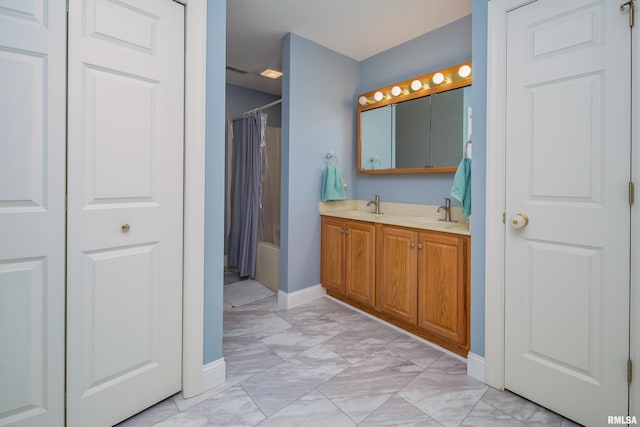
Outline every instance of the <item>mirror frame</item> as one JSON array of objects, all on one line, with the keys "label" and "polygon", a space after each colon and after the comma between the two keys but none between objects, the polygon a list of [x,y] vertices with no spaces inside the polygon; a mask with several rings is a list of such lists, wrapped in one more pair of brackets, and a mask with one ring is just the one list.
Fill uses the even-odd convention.
[{"label": "mirror frame", "polygon": [[[472,85],[472,74],[466,77],[460,77],[457,72],[462,66],[466,65],[472,68],[472,62],[469,61],[393,84],[358,95],[357,140],[357,173],[362,174],[404,174],[427,173],[455,173],[458,165],[448,167],[416,168],[363,169],[361,163],[361,113],[370,110],[388,105],[419,98],[430,95]],[[439,84],[433,83],[433,76],[438,73],[443,73],[444,81]],[[416,80],[422,82],[422,88],[415,91],[411,89],[411,83]],[[397,96],[391,95],[391,89],[397,86],[401,89],[401,94]],[[382,93],[383,99],[375,102],[374,95],[377,91]],[[361,99],[366,100],[364,105],[360,104]],[[461,159],[465,147],[461,147]]]}]

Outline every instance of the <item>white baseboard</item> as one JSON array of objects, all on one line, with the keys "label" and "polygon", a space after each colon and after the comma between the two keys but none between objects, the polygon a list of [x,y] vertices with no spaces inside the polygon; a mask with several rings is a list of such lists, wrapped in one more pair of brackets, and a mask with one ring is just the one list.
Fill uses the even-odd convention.
[{"label": "white baseboard", "polygon": [[290,309],[314,300],[324,297],[326,294],[326,289],[320,284],[318,284],[307,288],[289,293],[283,292],[281,289],[278,293],[278,305],[286,309]]},{"label": "white baseboard", "polygon": [[220,358],[203,366],[203,391],[205,391],[218,386],[224,383],[226,378],[226,366],[224,358]]},{"label": "white baseboard", "polygon": [[469,352],[467,356],[467,375],[480,381],[485,382],[485,362],[484,358],[476,354]]}]

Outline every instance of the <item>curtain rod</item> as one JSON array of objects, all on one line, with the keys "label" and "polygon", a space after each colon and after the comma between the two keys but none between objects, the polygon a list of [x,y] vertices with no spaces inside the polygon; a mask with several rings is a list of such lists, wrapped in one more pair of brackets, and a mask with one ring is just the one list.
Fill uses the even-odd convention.
[{"label": "curtain rod", "polygon": [[283,102],[281,98],[279,99],[267,104],[248,111],[242,114],[229,119],[230,121],[234,121],[236,120],[244,117],[248,114],[252,112],[263,110],[279,104]]}]

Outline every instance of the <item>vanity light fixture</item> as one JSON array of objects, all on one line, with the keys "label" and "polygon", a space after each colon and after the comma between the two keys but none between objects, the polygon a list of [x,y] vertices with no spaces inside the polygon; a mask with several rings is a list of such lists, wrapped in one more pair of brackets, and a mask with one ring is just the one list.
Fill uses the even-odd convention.
[{"label": "vanity light fixture", "polygon": [[439,84],[443,83],[444,79],[444,75],[440,72],[438,72],[433,75],[432,80],[435,84],[439,85]]},{"label": "vanity light fixture", "polygon": [[410,86],[412,91],[417,91],[421,89],[423,89],[423,85],[421,81],[419,80],[416,80],[412,81]]},{"label": "vanity light fixture", "polygon": [[471,67],[468,65],[462,65],[458,70],[458,75],[463,78],[464,78],[468,77],[471,73]]},{"label": "vanity light fixture", "polygon": [[449,67],[405,81],[360,95],[357,100],[360,110],[367,110],[371,108],[375,108],[374,104],[382,103],[385,105],[391,103],[391,104],[464,86],[471,85],[472,66],[470,62],[459,64]]}]

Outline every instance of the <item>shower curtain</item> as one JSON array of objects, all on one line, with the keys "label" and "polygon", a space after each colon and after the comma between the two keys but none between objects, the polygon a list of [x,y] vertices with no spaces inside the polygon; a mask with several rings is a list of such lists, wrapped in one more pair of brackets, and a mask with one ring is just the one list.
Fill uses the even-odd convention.
[{"label": "shower curtain", "polygon": [[264,143],[266,120],[266,114],[259,112],[251,112],[244,117],[234,121],[232,126],[233,140],[231,192],[231,210],[229,244],[229,264],[237,268],[241,277],[255,277],[258,224],[258,216],[260,200],[261,154]]}]

